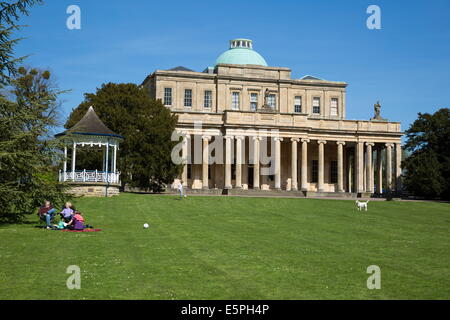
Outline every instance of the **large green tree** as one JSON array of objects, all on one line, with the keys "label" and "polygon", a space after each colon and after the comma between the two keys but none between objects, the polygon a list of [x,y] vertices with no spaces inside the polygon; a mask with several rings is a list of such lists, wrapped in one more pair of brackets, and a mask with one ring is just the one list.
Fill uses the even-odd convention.
[{"label": "large green tree", "polygon": [[407,141],[404,148],[411,154],[404,160],[402,165],[405,172],[403,179],[406,190],[412,194],[429,198],[438,198],[450,199],[450,108],[442,108],[433,114],[425,113],[419,113],[418,118],[410,127],[406,132]]},{"label": "large green tree", "polygon": [[[127,185],[151,192],[159,192],[179,174],[181,167],[173,163],[171,159],[171,153],[173,148],[178,142],[171,141],[171,136],[177,124],[177,116],[172,114],[159,100],[152,99],[144,88],[131,83],[123,84],[108,83],[103,85],[94,93],[85,93],[85,99],[71,114],[65,125],[66,128],[70,128],[80,120],[86,112],[89,106],[93,106],[97,114],[107,127],[119,134],[123,135],[125,138],[120,147],[118,167],[121,173],[122,186]],[[84,166],[94,169],[99,162],[99,155],[95,153],[85,154],[76,157],[82,161]],[[83,155],[85,159],[80,159]]]},{"label": "large green tree", "polygon": [[56,204],[62,204],[68,196],[64,193],[65,187],[56,180],[55,165],[61,160],[57,151],[58,143],[50,137],[50,130],[56,123],[57,108],[59,104],[57,98],[60,92],[51,85],[50,72],[31,69],[19,68],[19,75],[11,81],[4,94],[0,95],[0,220],[5,221],[20,220],[24,215],[35,212],[36,207],[42,204],[44,200],[49,200]]},{"label": "large green tree", "polygon": [[50,72],[44,70],[17,68],[17,64],[23,61],[24,57],[14,57],[14,47],[20,39],[13,39],[13,32],[21,27],[16,24],[21,15],[28,15],[30,6],[43,1],[37,0],[20,0],[18,1],[0,1],[0,151],[0,222],[19,220],[25,215],[36,211],[36,207],[46,199],[50,200],[56,203],[64,201],[67,196],[64,192],[64,186],[58,183],[55,178],[54,166],[59,159],[56,142],[49,138],[49,131],[55,124],[58,104],[58,96],[61,92],[52,84]]}]

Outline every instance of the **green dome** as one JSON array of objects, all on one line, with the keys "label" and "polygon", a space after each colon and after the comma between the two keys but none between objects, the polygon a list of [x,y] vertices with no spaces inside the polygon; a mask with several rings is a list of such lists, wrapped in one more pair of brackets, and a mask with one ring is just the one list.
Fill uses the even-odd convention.
[{"label": "green dome", "polygon": [[235,39],[230,41],[230,49],[222,53],[216,60],[216,65],[220,63],[227,64],[239,64],[243,65],[248,64],[255,65],[268,66],[265,60],[260,54],[253,50],[252,45],[252,41],[247,39]]}]

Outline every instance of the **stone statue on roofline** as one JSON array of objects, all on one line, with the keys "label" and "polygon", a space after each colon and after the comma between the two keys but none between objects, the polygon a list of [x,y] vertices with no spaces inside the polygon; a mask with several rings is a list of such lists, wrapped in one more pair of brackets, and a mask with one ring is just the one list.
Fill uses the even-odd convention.
[{"label": "stone statue on roofline", "polygon": [[378,100],[375,105],[374,103],[374,117],[373,117],[369,120],[374,121],[387,121],[387,119],[381,117],[381,106]]},{"label": "stone statue on roofline", "polygon": [[275,110],[273,108],[269,103],[269,98],[270,92],[268,88],[266,88],[264,95],[264,103],[260,110],[266,112],[275,112]]}]

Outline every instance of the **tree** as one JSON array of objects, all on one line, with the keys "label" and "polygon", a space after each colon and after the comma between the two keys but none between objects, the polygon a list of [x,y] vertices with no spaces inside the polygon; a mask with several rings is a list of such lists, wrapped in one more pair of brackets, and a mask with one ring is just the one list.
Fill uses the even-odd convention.
[{"label": "tree", "polygon": [[56,175],[54,171],[55,165],[60,159],[57,152],[57,141],[49,139],[49,129],[56,124],[56,109],[58,105],[57,97],[61,93],[51,85],[49,72],[35,69],[28,70],[24,68],[19,68],[19,76],[11,81],[10,89],[8,95],[14,99],[6,99],[7,93],[0,95],[0,220],[5,221],[18,221],[26,214],[32,213],[45,200],[49,200],[56,204],[61,204],[69,197],[64,193],[65,187],[56,181]]},{"label": "tree", "polygon": [[423,113],[419,113],[418,118],[410,127],[406,132],[407,141],[404,148],[411,154],[403,161],[402,165],[405,170],[404,178],[404,185],[407,191],[416,195],[431,198],[437,198],[450,199],[450,108],[442,108],[433,114]]},{"label": "tree", "polygon": [[[102,85],[95,93],[85,93],[85,99],[77,108],[73,110],[64,127],[69,128],[76,124],[85,114],[89,106],[93,106],[97,114],[107,127],[119,134],[123,135],[125,139],[121,145],[118,167],[121,173],[122,186],[126,185],[153,192],[161,192],[180,172],[181,166],[173,163],[171,159],[171,151],[178,142],[170,140],[172,133],[175,129],[178,118],[158,100],[151,99],[145,89],[132,83],[122,84],[107,83]],[[93,169],[98,160],[98,155],[94,154],[85,154],[84,164]]]},{"label": "tree", "polygon": [[60,92],[51,85],[49,71],[29,70],[22,68],[17,69],[17,64],[21,63],[25,57],[14,57],[14,47],[20,39],[13,39],[12,34],[22,26],[16,24],[21,15],[28,15],[31,6],[43,2],[39,0],[19,0],[17,1],[0,1],[0,86],[1,90],[0,95],[0,222],[20,220],[24,215],[34,212],[37,205],[46,199],[57,202],[66,197],[63,186],[56,182],[53,163],[57,160],[57,154],[54,143],[48,139],[48,129],[55,124],[56,116],[57,98]]},{"label": "tree", "polygon": [[13,32],[21,28],[15,22],[19,19],[21,14],[24,15],[28,15],[29,7],[38,3],[42,3],[42,0],[21,0],[13,2],[5,1],[1,1],[0,4],[0,84],[6,85],[9,84],[10,76],[16,76],[16,65],[22,62],[25,57],[14,57],[14,46],[22,39],[11,39]]}]

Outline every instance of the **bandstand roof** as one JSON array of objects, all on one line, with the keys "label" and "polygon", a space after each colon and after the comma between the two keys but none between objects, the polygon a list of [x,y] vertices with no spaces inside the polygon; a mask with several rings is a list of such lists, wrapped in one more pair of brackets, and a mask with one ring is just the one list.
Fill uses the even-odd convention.
[{"label": "bandstand roof", "polygon": [[54,136],[58,137],[70,134],[84,135],[107,136],[116,138],[123,139],[124,137],[114,132],[105,125],[100,119],[95,112],[93,107],[91,105],[88,110],[81,120],[72,127],[65,131],[57,134]]}]

